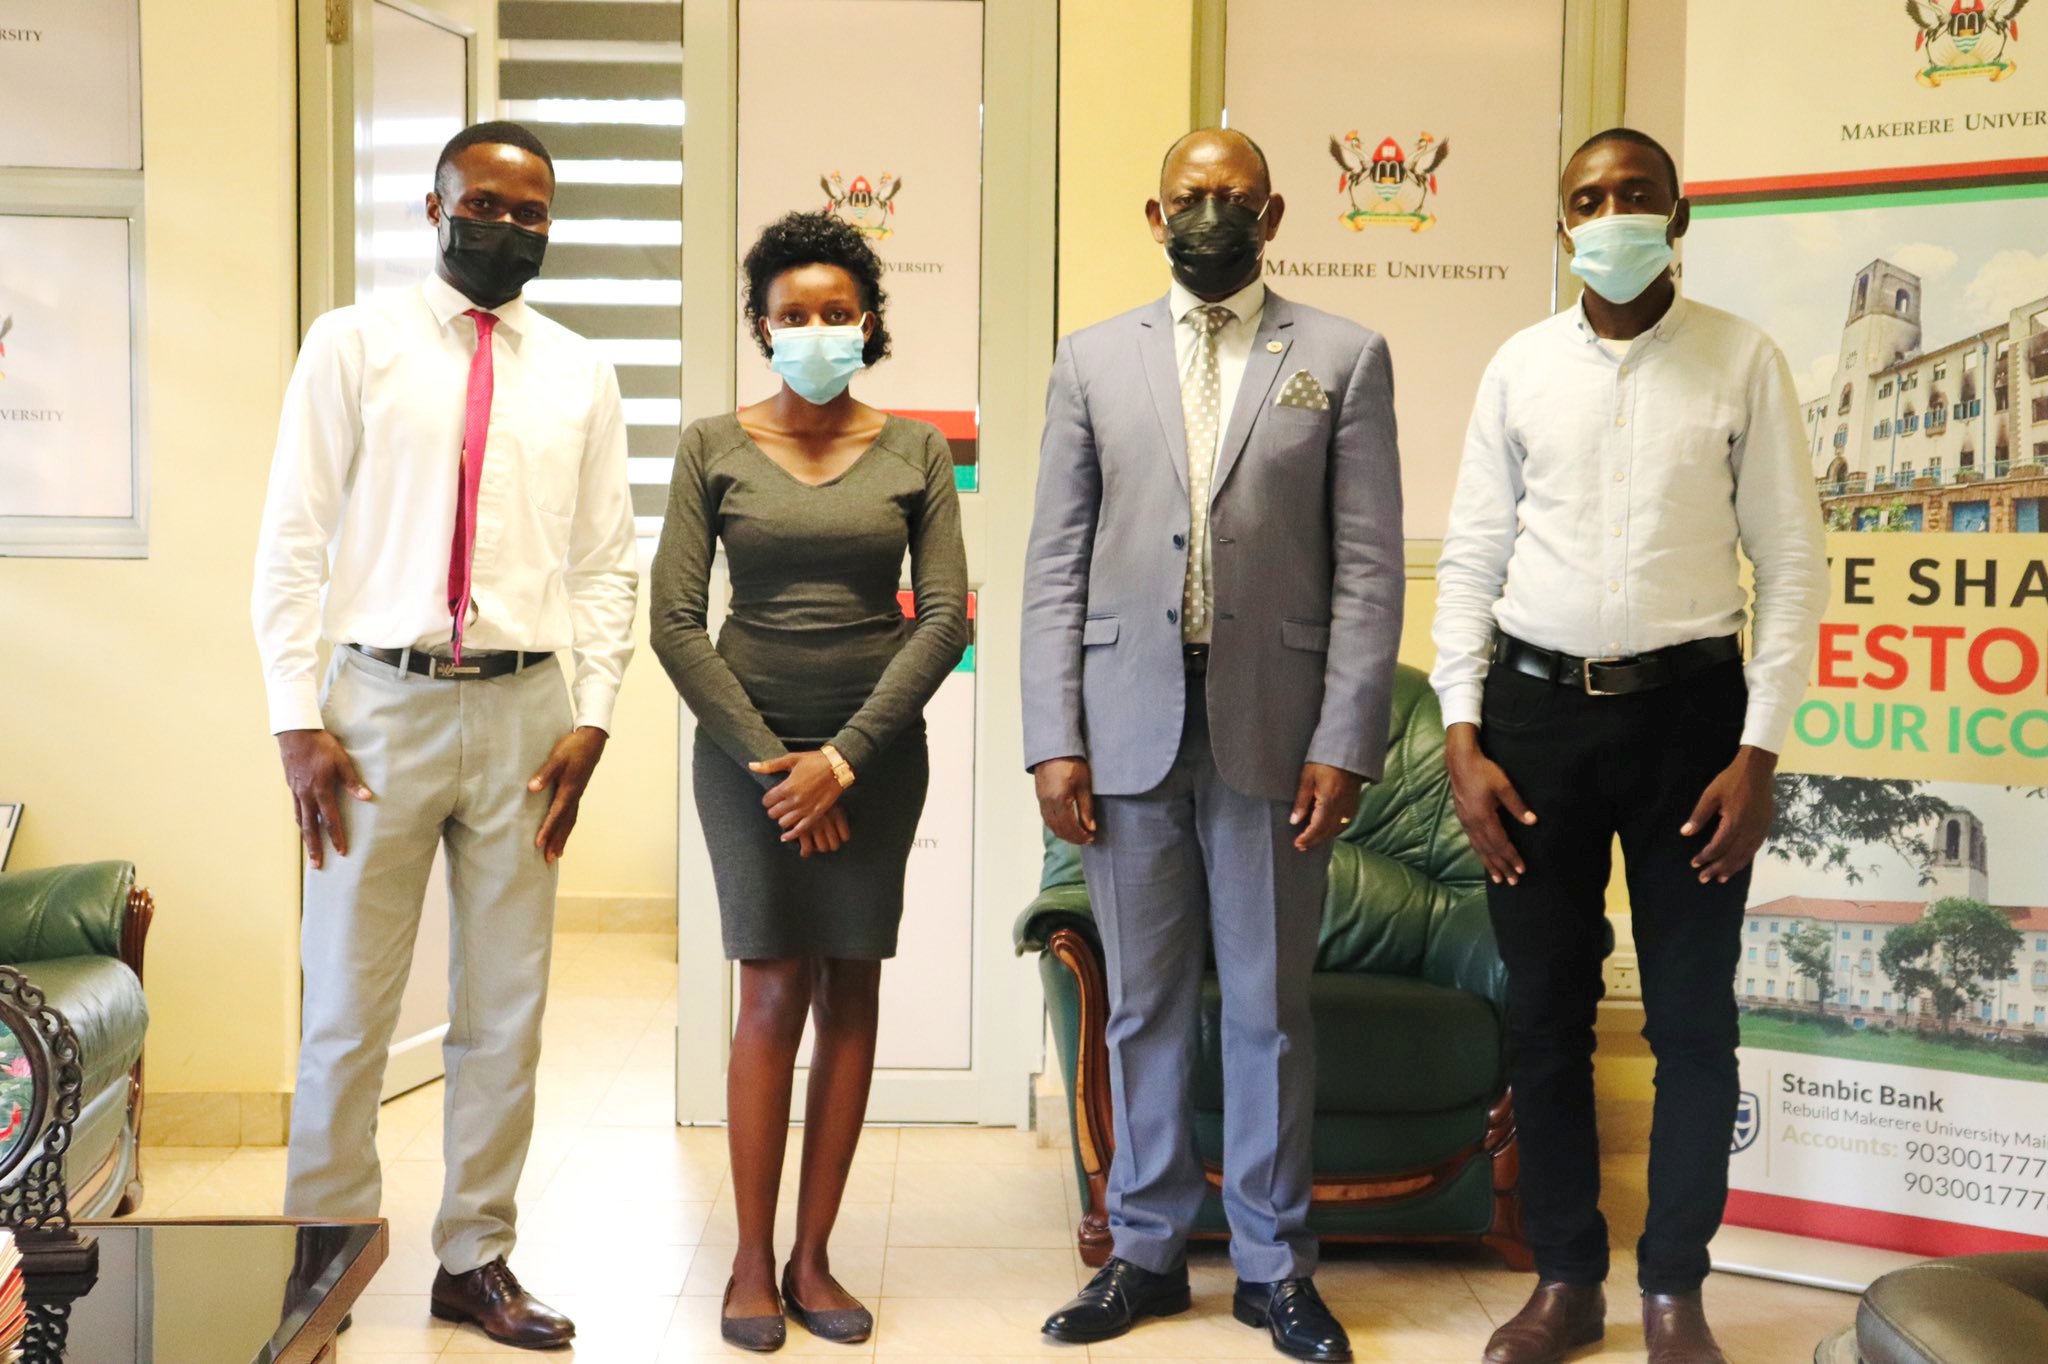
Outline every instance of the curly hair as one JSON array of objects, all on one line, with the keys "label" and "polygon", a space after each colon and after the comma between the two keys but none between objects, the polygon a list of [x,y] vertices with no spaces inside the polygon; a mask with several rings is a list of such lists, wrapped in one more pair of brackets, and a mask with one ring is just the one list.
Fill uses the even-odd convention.
[{"label": "curly hair", "polygon": [[842,269],[855,281],[864,310],[874,317],[875,325],[863,348],[863,364],[872,366],[890,353],[890,338],[883,315],[888,296],[882,285],[883,266],[865,235],[837,217],[819,212],[791,212],[767,227],[745,256],[743,266],[746,279],[744,315],[763,354],[772,357],[772,346],[759,325],[768,312],[768,295],[774,280],[790,271],[818,263]]}]

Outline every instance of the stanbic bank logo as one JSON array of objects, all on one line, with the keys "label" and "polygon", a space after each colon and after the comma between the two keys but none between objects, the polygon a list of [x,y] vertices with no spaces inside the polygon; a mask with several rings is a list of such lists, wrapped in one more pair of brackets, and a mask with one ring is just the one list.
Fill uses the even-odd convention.
[{"label": "stanbic bank logo", "polygon": [[1754,1144],[1760,1135],[1762,1126],[1762,1111],[1759,1095],[1745,1090],[1740,1093],[1731,1139],[1730,1154],[1740,1153]]},{"label": "stanbic bank logo", "polygon": [[1350,209],[1339,216],[1348,229],[1361,232],[1368,224],[1401,225],[1417,233],[1435,224],[1437,218],[1425,209],[1429,199],[1438,189],[1436,171],[1448,154],[1448,139],[1439,141],[1426,131],[1417,134],[1412,159],[1392,136],[1385,137],[1368,155],[1355,128],[1340,140],[1332,135],[1328,148],[1341,169],[1339,190],[1349,194]]},{"label": "stanbic bank logo", "polygon": [[1951,0],[1945,11],[1939,0],[1906,0],[1906,11],[1918,29],[1914,50],[1924,54],[1924,65],[1914,78],[1925,86],[1934,87],[1953,77],[1987,76],[1994,81],[2003,80],[2016,69],[2016,61],[2006,54],[2009,46],[2019,41],[2018,14],[2029,0]]}]

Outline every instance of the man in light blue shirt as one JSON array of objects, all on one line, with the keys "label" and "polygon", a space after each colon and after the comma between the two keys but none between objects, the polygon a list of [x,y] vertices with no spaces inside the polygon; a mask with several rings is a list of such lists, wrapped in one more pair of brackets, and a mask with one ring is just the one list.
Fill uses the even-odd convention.
[{"label": "man in light blue shirt", "polygon": [[[1563,175],[1560,235],[1586,288],[1580,304],[1509,339],[1486,370],[1472,418],[1438,573],[1435,670],[1457,810],[1490,876],[1489,907],[1509,977],[1510,1078],[1517,1108],[1525,1224],[1540,1278],[1529,1304],[1489,1342],[1488,1364],[1547,1364],[1602,1336],[1609,1241],[1600,1211],[1592,1065],[1613,841],[1622,843],[1651,1046],[1657,1058],[1648,1224],[1637,1251],[1651,1364],[1723,1362],[1701,1311],[1700,1287],[1726,1195],[1729,1141],[1738,1095],[1734,977],[1751,864],[1771,824],[1774,767],[1805,684],[1827,595],[1824,540],[1792,376],[1780,351],[1752,324],[1681,298],[1668,265],[1690,218],[1669,153],[1642,133],[1615,128],[1581,146]],[[1743,556],[1754,566],[1754,611],[1740,574]]]}]

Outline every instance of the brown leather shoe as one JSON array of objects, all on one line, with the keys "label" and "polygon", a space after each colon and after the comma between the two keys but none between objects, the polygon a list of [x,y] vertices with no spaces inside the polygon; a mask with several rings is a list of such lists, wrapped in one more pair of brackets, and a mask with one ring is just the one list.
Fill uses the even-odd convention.
[{"label": "brown leather shoe", "polygon": [[1701,1292],[1695,1291],[1687,1294],[1645,1294],[1643,1298],[1643,1319],[1649,1364],[1729,1364],[1714,1338],[1704,1316]]},{"label": "brown leather shoe", "polygon": [[1553,1281],[1540,1283],[1522,1310],[1493,1333],[1483,1357],[1486,1364],[1556,1364],[1577,1348],[1600,1341],[1604,1337],[1605,1303],[1604,1290],[1600,1284],[1571,1284]]},{"label": "brown leather shoe", "polygon": [[437,1274],[432,1290],[430,1309],[433,1316],[444,1321],[473,1324],[493,1341],[525,1349],[553,1349],[569,1345],[576,1334],[573,1322],[526,1293],[502,1257],[459,1277],[442,1268]]}]

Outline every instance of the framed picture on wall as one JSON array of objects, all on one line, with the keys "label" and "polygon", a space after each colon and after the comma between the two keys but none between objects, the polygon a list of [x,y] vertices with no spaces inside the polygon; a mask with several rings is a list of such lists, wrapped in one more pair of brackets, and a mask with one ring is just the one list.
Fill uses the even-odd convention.
[{"label": "framed picture on wall", "polygon": [[114,171],[139,171],[142,159],[138,0],[7,0],[0,4],[0,167]]},{"label": "framed picture on wall", "polygon": [[62,190],[63,197],[21,198],[0,207],[0,555],[140,557],[146,553],[146,487],[142,445],[141,345],[141,229],[138,185],[104,187],[90,197],[78,186]]},{"label": "framed picture on wall", "polygon": [[18,830],[24,807],[21,803],[0,803],[0,871],[4,871],[11,849],[11,845]]}]

